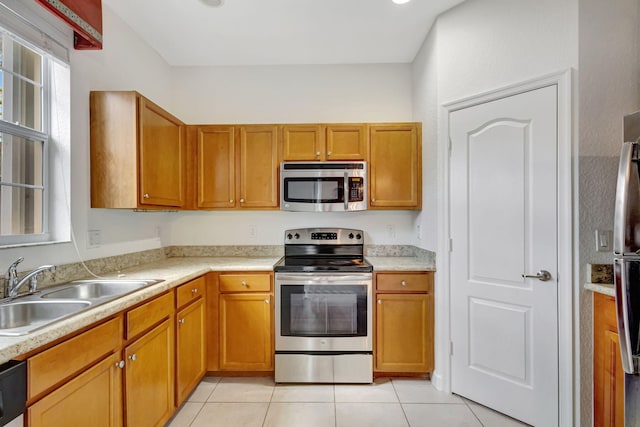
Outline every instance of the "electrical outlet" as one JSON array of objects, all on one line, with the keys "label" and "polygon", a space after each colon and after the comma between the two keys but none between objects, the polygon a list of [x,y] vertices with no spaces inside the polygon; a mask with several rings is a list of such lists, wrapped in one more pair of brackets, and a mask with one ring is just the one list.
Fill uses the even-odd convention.
[{"label": "electrical outlet", "polygon": [[101,230],[89,230],[88,233],[88,242],[87,247],[90,248],[95,248],[99,247],[102,243],[102,241]]},{"label": "electrical outlet", "polygon": [[595,235],[596,233],[596,250],[599,252],[612,252],[612,230],[596,230]]},{"label": "electrical outlet", "polygon": [[251,239],[255,239],[257,234],[256,227],[255,225],[249,225],[248,234],[249,238]]},{"label": "electrical outlet", "polygon": [[417,238],[418,240],[422,240],[422,229],[421,224],[417,224],[416,228],[417,230]]}]

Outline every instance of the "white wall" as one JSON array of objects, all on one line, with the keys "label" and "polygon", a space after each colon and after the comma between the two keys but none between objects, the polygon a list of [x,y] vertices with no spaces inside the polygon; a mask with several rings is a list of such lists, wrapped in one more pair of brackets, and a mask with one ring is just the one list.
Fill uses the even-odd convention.
[{"label": "white wall", "polygon": [[[612,263],[612,252],[597,252],[595,246],[595,229],[612,230],[617,169],[622,139],[622,116],[640,109],[640,56],[638,50],[640,46],[640,5],[637,0],[621,0],[614,2],[604,2],[597,0],[580,0],[580,57],[579,90],[580,201],[580,237],[579,284],[587,282],[587,263]],[[592,299],[591,292],[582,290],[580,295],[581,377],[581,399],[582,425],[591,425],[592,415],[592,368],[593,364]]]},{"label": "white wall", "polygon": [[[65,172],[71,175],[71,218],[81,257],[87,259],[113,255],[160,247],[157,228],[166,229],[167,214],[150,214],[122,211],[90,209],[89,146],[89,91],[94,90],[136,90],[162,105],[170,107],[171,95],[169,88],[171,83],[170,67],[136,35],[132,30],[113,14],[108,6],[103,5],[104,49],[95,51],[70,51],[71,61],[71,168]],[[21,271],[46,263],[60,264],[76,262],[80,259],[71,243],[59,243],[54,245],[0,249],[0,269],[19,256],[24,256],[25,260],[21,265]],[[90,228],[101,230],[104,244],[96,249],[87,249],[87,232]]]},{"label": "white wall", "polygon": [[[423,136],[424,161],[431,173],[423,174],[424,199],[430,202],[417,220],[426,238],[417,241],[419,246],[444,252],[444,239],[447,235],[443,229],[442,204],[441,196],[445,191],[443,166],[445,161],[446,143],[442,140],[446,130],[438,126],[442,119],[440,107],[444,104],[559,71],[578,67],[578,0],[513,1],[509,0],[470,0],[440,15],[413,64],[414,118],[423,122],[425,129]],[[448,313],[445,300],[448,290],[437,273],[436,278],[436,363],[435,382],[442,381],[446,388],[447,378],[442,377],[448,362],[448,332],[445,328],[448,323]],[[443,270],[442,257],[437,256],[437,268]],[[437,171],[435,186],[433,171],[434,167]]]},{"label": "white wall", "polygon": [[[407,64],[378,65],[255,66],[251,67],[177,67],[172,70],[173,103],[176,115],[189,124],[208,123],[286,123],[412,121],[412,103],[411,66]],[[365,241],[369,244],[414,244],[416,240],[415,219],[419,213],[408,211],[370,211],[358,213],[300,213],[273,211],[205,211],[173,214],[169,242],[174,245],[210,245],[214,244],[231,245],[281,245],[285,229],[301,227],[325,226],[357,228],[366,230]],[[254,236],[249,232],[253,226],[257,232]]]}]

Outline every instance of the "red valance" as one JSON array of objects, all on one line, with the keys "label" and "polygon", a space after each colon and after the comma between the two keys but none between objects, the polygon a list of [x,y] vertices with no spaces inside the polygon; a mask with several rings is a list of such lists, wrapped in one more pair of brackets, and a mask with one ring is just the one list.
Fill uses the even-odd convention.
[{"label": "red valance", "polygon": [[75,49],[102,49],[102,13],[101,0],[36,0],[43,6],[62,19],[72,27],[74,31],[74,45]]}]

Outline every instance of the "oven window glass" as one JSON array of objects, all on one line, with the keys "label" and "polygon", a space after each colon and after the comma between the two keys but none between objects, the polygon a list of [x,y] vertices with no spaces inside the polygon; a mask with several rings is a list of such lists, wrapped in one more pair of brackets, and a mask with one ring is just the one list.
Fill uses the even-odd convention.
[{"label": "oven window glass", "polygon": [[367,336],[367,320],[366,309],[367,289],[366,285],[282,285],[281,290],[281,332],[282,336],[333,337]]},{"label": "oven window glass", "polygon": [[322,178],[284,178],[284,200],[288,202],[315,203],[341,203],[344,199],[344,178],[334,177],[326,177]]}]

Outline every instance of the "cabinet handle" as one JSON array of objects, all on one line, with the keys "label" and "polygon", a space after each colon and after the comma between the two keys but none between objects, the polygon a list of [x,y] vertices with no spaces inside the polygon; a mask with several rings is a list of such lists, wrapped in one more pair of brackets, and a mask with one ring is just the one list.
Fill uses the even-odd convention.
[{"label": "cabinet handle", "polygon": [[124,368],[125,364],[124,360],[122,360],[120,361],[115,363],[115,366],[118,368]]},{"label": "cabinet handle", "polygon": [[135,353],[131,355],[127,358],[130,360],[134,361],[138,358],[137,357]]},{"label": "cabinet handle", "polygon": [[198,293],[198,289],[196,288],[191,290],[192,294],[196,294]]},{"label": "cabinet handle", "polygon": [[144,193],[143,196],[144,199],[149,199],[150,197],[149,193]]},{"label": "cabinet handle", "polygon": [[240,203],[244,203],[245,201],[242,197],[240,200]]},{"label": "cabinet handle", "polygon": [[382,300],[378,299],[377,302],[379,305],[382,304]]},{"label": "cabinet handle", "polygon": [[408,283],[404,280],[402,280],[401,283],[402,286],[406,286],[407,284]]},{"label": "cabinet handle", "polygon": [[241,284],[244,288],[245,287],[247,286],[247,282],[246,281],[242,281]]},{"label": "cabinet handle", "polygon": [[270,300],[268,299],[266,299],[265,302],[266,304],[270,304]]},{"label": "cabinet handle", "polygon": [[230,204],[233,204],[234,202],[233,198],[232,200],[231,198],[229,201]]},{"label": "cabinet handle", "polygon": [[185,323],[185,319],[183,318],[184,319],[180,319],[179,318],[178,323],[183,324]]},{"label": "cabinet handle", "polygon": [[373,203],[375,203],[376,199],[374,198],[372,198],[371,201]]},{"label": "cabinet handle", "polygon": [[317,151],[315,154],[315,156],[320,156],[321,152]]},{"label": "cabinet handle", "polygon": [[331,156],[332,154],[331,150],[330,152],[329,150],[327,153],[327,156]]}]

